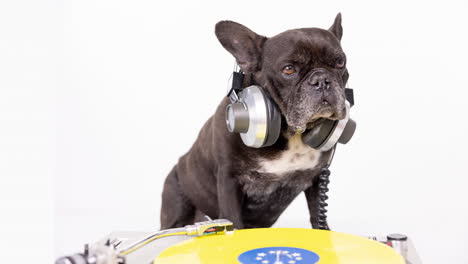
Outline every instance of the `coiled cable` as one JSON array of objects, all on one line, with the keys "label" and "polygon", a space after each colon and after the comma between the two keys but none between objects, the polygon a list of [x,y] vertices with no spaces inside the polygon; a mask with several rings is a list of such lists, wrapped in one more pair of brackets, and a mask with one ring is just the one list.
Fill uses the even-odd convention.
[{"label": "coiled cable", "polygon": [[327,222],[327,214],[326,216],[327,211],[326,206],[327,208],[328,204],[326,201],[328,198],[327,192],[329,191],[328,187],[329,181],[330,171],[328,168],[328,164],[326,167],[322,168],[319,176],[318,189],[317,217],[318,229],[326,230],[330,230],[330,229]]}]

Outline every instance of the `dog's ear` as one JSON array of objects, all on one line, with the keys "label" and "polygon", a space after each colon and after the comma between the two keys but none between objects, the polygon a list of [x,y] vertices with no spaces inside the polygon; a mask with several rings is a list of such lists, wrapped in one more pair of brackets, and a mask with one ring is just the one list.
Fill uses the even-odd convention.
[{"label": "dog's ear", "polygon": [[335,19],[333,24],[329,29],[329,31],[333,33],[338,39],[338,40],[342,41],[341,40],[343,33],[342,25],[341,13],[338,13]]},{"label": "dog's ear", "polygon": [[241,24],[231,21],[219,21],[215,27],[215,33],[218,39],[225,49],[229,51],[236,59],[236,60],[243,72],[252,73],[259,70],[261,63],[262,48],[267,38],[259,35]]}]

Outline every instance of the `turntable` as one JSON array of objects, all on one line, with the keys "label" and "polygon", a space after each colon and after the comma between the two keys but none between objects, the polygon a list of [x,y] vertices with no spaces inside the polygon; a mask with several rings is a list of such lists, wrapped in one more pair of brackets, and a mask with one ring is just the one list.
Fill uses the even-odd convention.
[{"label": "turntable", "polygon": [[421,263],[410,239],[400,234],[393,234],[383,238],[373,237],[369,238],[331,231],[296,228],[270,228],[235,230],[231,222],[227,220],[219,219],[194,224],[185,227],[158,231],[154,233],[122,232],[115,232],[110,234],[103,239],[95,243],[86,245],[83,253],[62,257],[57,260],[55,264],[167,264],[171,263],[217,264],[221,263],[232,264],[312,264],[316,263],[325,264],[373,264],[377,263],[386,264],[416,264]]}]

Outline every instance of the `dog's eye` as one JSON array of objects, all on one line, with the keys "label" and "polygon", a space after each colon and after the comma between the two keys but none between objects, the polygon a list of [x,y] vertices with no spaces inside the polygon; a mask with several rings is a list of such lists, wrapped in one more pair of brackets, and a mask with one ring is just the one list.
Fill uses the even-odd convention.
[{"label": "dog's eye", "polygon": [[343,68],[345,65],[345,60],[341,58],[337,59],[336,62],[335,67],[338,68]]},{"label": "dog's eye", "polygon": [[291,75],[295,73],[296,73],[296,68],[295,70],[294,66],[290,65],[286,65],[288,66],[285,66],[282,70],[283,73],[287,75]]}]

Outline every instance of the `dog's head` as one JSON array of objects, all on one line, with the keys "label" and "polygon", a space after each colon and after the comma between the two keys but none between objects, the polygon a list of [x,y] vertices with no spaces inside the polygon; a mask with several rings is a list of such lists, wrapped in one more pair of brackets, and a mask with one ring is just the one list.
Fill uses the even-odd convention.
[{"label": "dog's head", "polygon": [[288,130],[297,131],[303,131],[320,118],[335,119],[343,119],[345,115],[345,97],[344,88],[348,78],[348,72],[346,68],[346,57],[341,47],[340,42],[342,35],[341,14],[338,14],[332,26],[327,30],[316,28],[305,28],[289,30],[270,38],[259,35],[242,25],[231,21],[221,21],[216,24],[215,33],[221,43],[235,58],[243,72],[252,77],[254,83],[262,86],[278,106],[288,125]]}]

